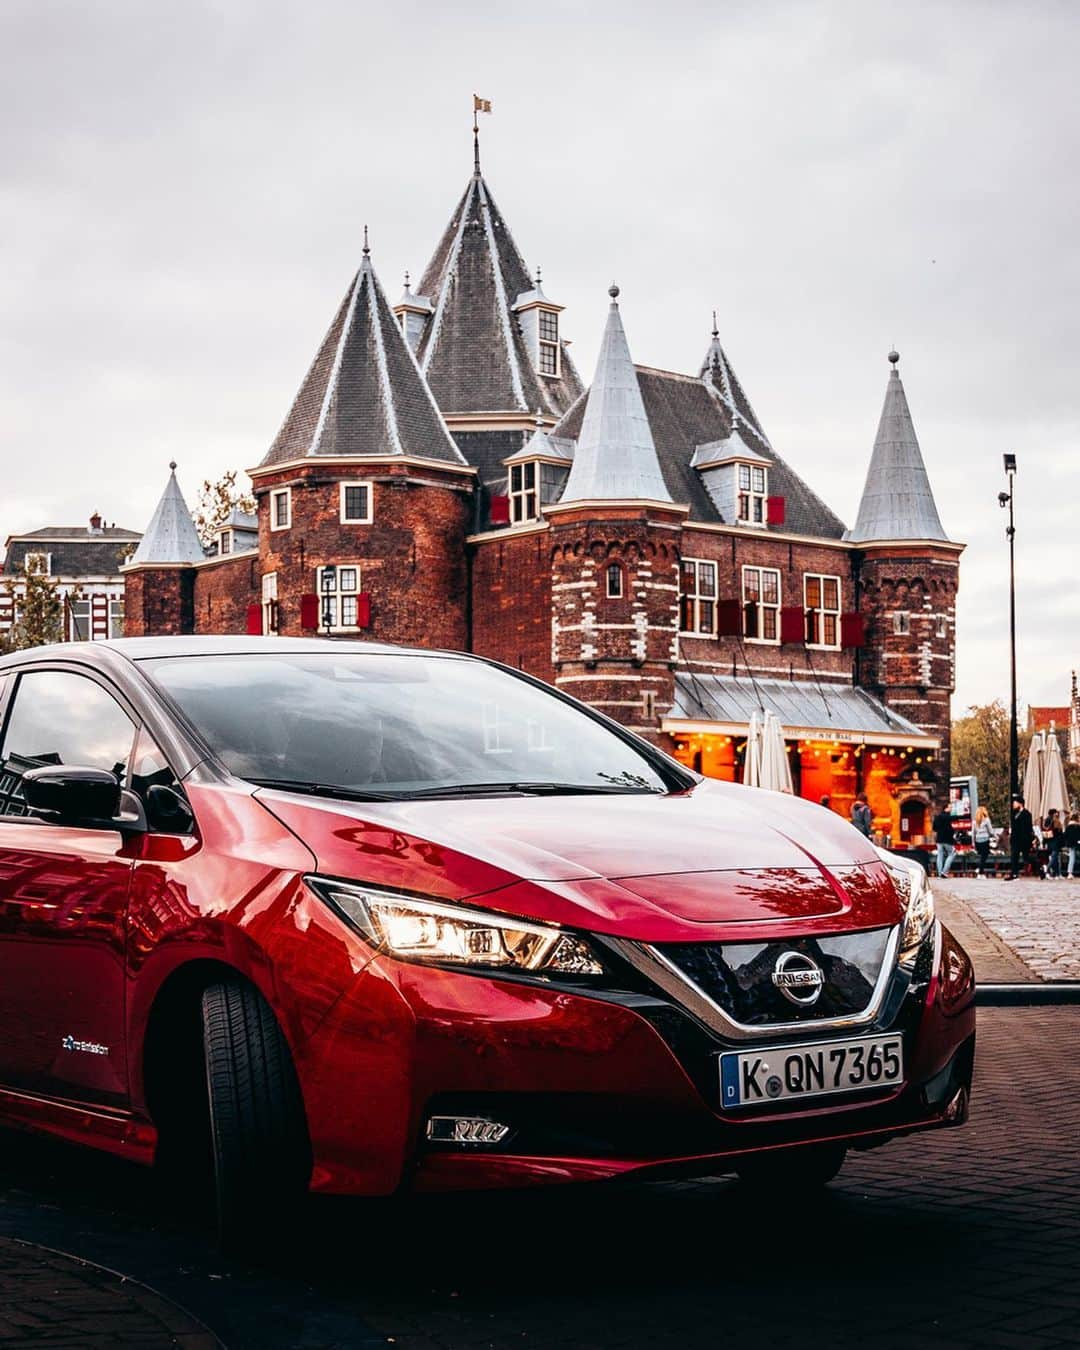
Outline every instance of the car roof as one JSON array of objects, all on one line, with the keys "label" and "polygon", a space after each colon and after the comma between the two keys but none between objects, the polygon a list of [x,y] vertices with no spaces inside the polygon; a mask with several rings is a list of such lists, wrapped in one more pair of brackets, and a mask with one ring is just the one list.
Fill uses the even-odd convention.
[{"label": "car roof", "polygon": [[9,655],[0,660],[0,671],[30,660],[58,659],[110,663],[110,653],[135,662],[173,656],[193,656],[243,654],[331,653],[357,655],[435,655],[468,657],[468,653],[462,653],[407,647],[363,640],[212,635],[202,636],[172,636],[129,638],[97,642],[65,643],[26,649]]}]

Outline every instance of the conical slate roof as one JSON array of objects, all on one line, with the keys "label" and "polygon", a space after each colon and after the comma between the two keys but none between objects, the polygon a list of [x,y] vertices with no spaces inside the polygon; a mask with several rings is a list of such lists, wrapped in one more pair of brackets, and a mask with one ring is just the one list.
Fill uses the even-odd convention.
[{"label": "conical slate roof", "polygon": [[733,371],[720,341],[714,311],[711,340],[699,373],[709,389],[722,402],[736,427],[740,421],[749,426],[759,439],[768,445],[768,439],[737,377]]},{"label": "conical slate roof", "polygon": [[431,301],[435,309],[418,346],[420,362],[439,407],[446,413],[505,411],[526,412],[539,408],[550,416],[560,416],[582,392],[582,384],[564,343],[561,348],[561,378],[540,377],[535,368],[513,306],[536,286],[483,177],[478,170],[472,176],[422,277],[418,295]]},{"label": "conical slate roof", "polygon": [[148,527],[130,561],[130,565],[161,563],[192,563],[202,561],[206,554],[175,476],[176,463],[171,462],[168,482]]},{"label": "conical slate roof", "polygon": [[283,425],[260,467],[306,457],[333,456],[389,457],[407,455],[462,465],[466,462],[451,437],[377,279],[366,244],[363,259]]},{"label": "conical slate roof", "polygon": [[941,524],[897,365],[900,356],[894,351],[888,355],[892,366],[877,434],[855,525],[845,536],[850,542],[861,543],[874,541],[908,539],[948,540]]},{"label": "conical slate roof", "polygon": [[672,500],[665,483],[618,307],[619,288],[613,285],[609,292],[612,298],[594,379],[588,393],[570,474],[560,502],[592,500],[645,500],[667,502]]}]

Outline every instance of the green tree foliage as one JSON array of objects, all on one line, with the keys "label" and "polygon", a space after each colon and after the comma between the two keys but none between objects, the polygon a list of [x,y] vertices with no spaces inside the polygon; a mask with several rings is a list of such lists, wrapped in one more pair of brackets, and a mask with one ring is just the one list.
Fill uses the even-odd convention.
[{"label": "green tree foliage", "polygon": [[[1009,711],[1000,699],[987,704],[970,707],[965,715],[952,723],[952,775],[973,775],[977,778],[979,802],[987,807],[995,826],[1007,825],[1009,818]],[[1021,774],[1031,734],[1021,728],[1019,738]]]},{"label": "green tree foliage", "polygon": [[207,546],[211,544],[216,533],[228,519],[234,509],[238,508],[245,513],[254,514],[256,510],[256,502],[252,493],[238,484],[238,470],[229,470],[217,481],[205,480],[200,488],[193,518],[196,529],[203,544]]},{"label": "green tree foliage", "polygon": [[6,587],[7,593],[14,597],[17,617],[12,629],[0,636],[3,651],[14,651],[61,641],[63,637],[64,606],[54,578],[37,572],[29,572],[21,586],[21,595],[11,584]]}]

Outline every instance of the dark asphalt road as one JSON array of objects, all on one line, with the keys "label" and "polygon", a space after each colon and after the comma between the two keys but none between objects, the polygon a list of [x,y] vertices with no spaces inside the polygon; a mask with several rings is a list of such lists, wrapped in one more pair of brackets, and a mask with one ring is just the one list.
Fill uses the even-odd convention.
[{"label": "dark asphalt road", "polygon": [[111,1160],[9,1134],[0,1135],[0,1236],[26,1238],[121,1270],[181,1304],[233,1349],[396,1346],[401,1350],[479,1350],[483,1347],[597,1350],[714,1346],[730,1341],[780,1347],[1023,1347],[1028,1350],[1080,1344],[1080,1007],[981,1010],[976,1096],[969,1127],[896,1142],[879,1151],[852,1157],[836,1182],[811,1206],[750,1206],[731,1183],[718,1181],[369,1204],[331,1201],[312,1206],[292,1250],[273,1268],[241,1268],[219,1260],[199,1228],[163,1219],[146,1173]]}]

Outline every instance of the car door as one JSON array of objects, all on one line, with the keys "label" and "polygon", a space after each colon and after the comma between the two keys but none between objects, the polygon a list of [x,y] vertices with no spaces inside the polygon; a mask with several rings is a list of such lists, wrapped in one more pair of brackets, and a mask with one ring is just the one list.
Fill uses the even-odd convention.
[{"label": "car door", "polygon": [[7,708],[0,748],[0,1085],[64,1099],[119,1105],[127,1100],[128,1082],[124,1030],[126,910],[135,851],[119,830],[52,823],[29,815],[22,791],[22,776],[33,767],[62,764],[111,769],[125,781],[137,725],[110,688],[87,673],[61,668],[34,668],[18,673]]}]

